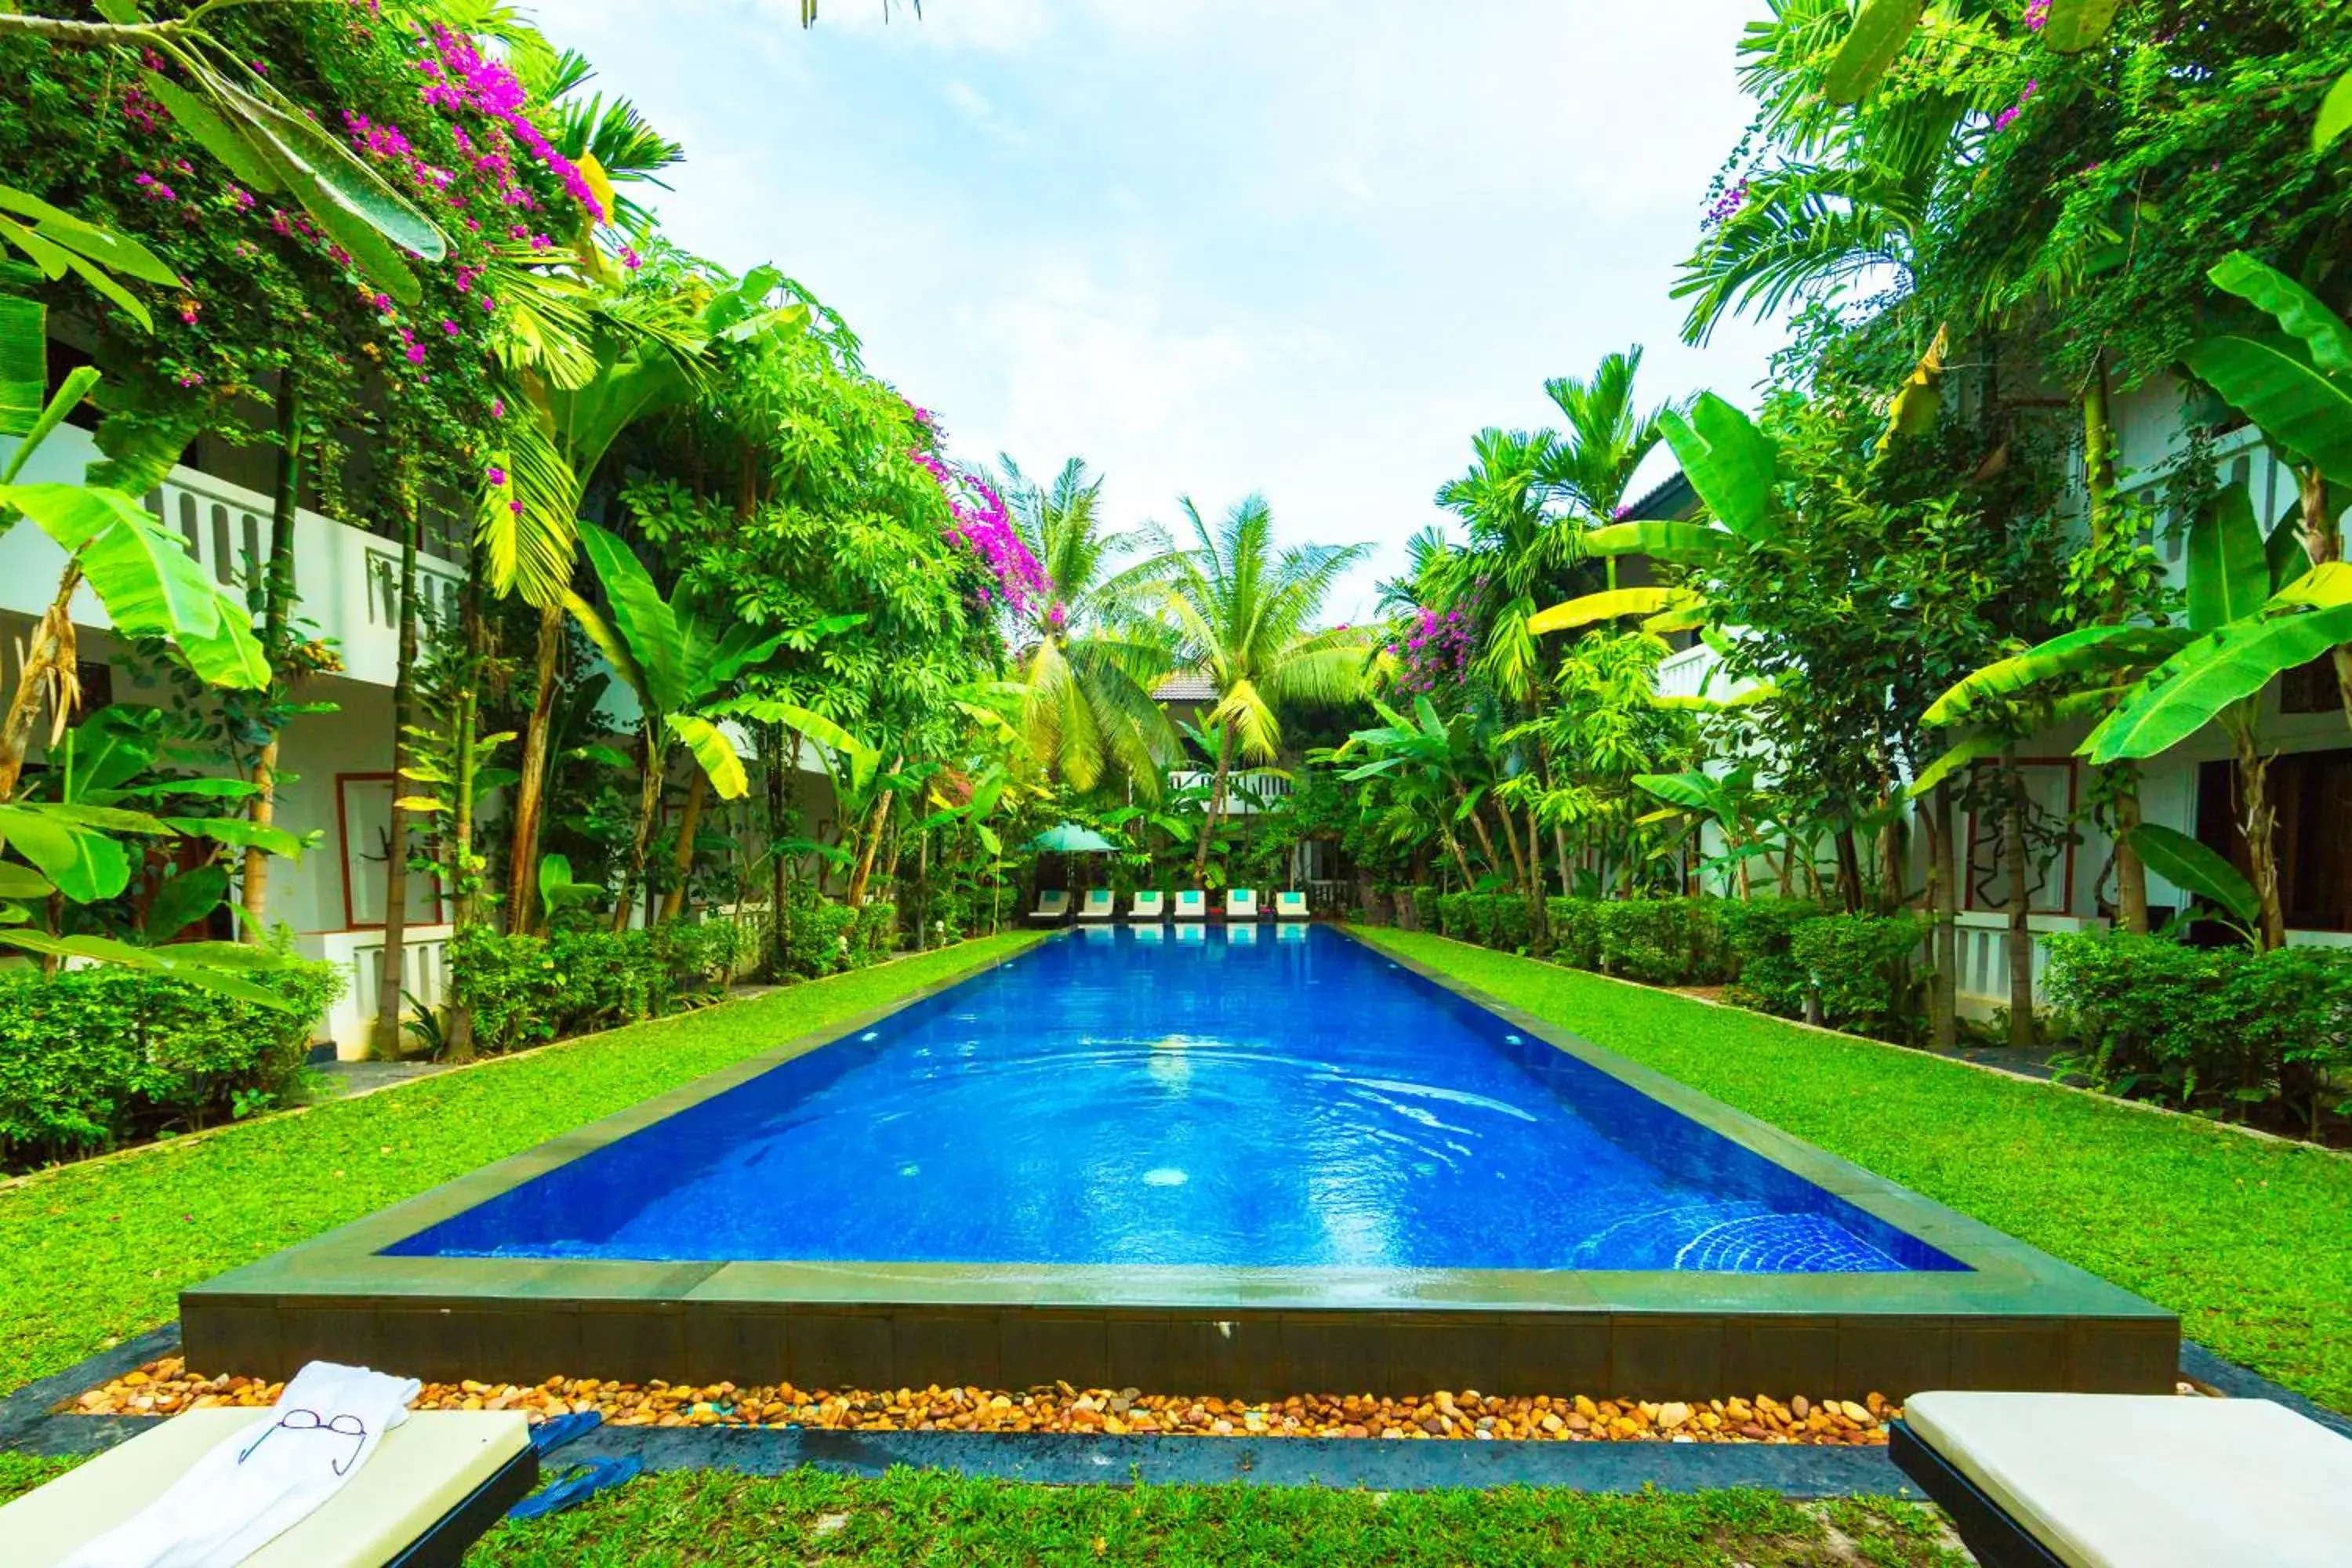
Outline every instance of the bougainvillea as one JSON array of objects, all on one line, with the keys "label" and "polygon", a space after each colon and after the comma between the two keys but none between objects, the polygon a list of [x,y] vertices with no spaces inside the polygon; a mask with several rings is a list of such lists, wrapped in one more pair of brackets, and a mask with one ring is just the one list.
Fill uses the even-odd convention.
[{"label": "bougainvillea", "polygon": [[[930,449],[918,447],[911,456],[937,480],[949,504],[953,521],[949,532],[986,564],[997,586],[982,592],[1019,614],[1050,599],[1053,593],[1042,567],[1020,539],[1002,495],[982,475],[955,468]],[[929,429],[933,426],[927,411],[917,410],[918,419]]]},{"label": "bougainvillea", "polygon": [[1467,681],[1476,639],[1471,617],[1460,607],[1442,611],[1423,606],[1411,614],[1401,634],[1390,646],[1389,652],[1400,664],[1398,685],[1403,691],[1430,695]]}]

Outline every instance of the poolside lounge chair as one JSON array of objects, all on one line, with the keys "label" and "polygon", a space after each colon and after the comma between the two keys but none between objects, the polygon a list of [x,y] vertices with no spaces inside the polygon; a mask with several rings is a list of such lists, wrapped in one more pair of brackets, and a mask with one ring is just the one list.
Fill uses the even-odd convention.
[{"label": "poolside lounge chair", "polygon": [[1297,891],[1280,891],[1276,896],[1276,915],[1278,921],[1305,921],[1312,918],[1306,894]]},{"label": "poolside lounge chair", "polygon": [[[246,1568],[376,1568],[394,1563],[456,1563],[473,1542],[538,1484],[539,1462],[521,1413],[417,1412],[386,1433],[350,1480],[316,1510],[243,1560]],[[0,1533],[12,1568],[52,1568],[153,1503],[210,1451],[247,1431],[259,1433],[278,1419],[272,1409],[197,1409],[168,1420],[0,1510]]]},{"label": "poolside lounge chair", "polygon": [[2244,1563],[2294,1568],[2344,1562],[2352,1535],[2352,1440],[2281,1405],[2259,1399],[1945,1392],[1914,1394],[1891,1433],[1891,1458],[1952,1517],[1964,1542],[1985,1564],[2110,1568]]},{"label": "poolside lounge chair", "polygon": [[1077,915],[1080,922],[1107,923],[1112,920],[1115,909],[1115,897],[1108,889],[1093,889],[1087,891]]},{"label": "poolside lounge chair", "polygon": [[1133,896],[1129,918],[1132,922],[1157,924],[1166,919],[1166,898],[1164,893],[1157,890],[1138,891]]},{"label": "poolside lounge chair", "polygon": [[1179,922],[1205,921],[1207,914],[1207,905],[1204,892],[1197,889],[1179,891],[1176,895],[1174,916]]},{"label": "poolside lounge chair", "polygon": [[1225,897],[1224,916],[1229,922],[1245,921],[1254,922],[1260,919],[1261,911],[1256,890],[1245,889],[1227,889]]},{"label": "poolside lounge chair", "polygon": [[1038,906],[1029,917],[1034,923],[1060,923],[1068,917],[1070,910],[1068,892],[1062,890],[1040,891]]}]

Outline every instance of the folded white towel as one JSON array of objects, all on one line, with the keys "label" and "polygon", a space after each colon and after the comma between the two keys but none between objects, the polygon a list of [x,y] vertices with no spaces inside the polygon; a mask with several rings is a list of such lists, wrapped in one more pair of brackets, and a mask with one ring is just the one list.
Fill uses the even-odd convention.
[{"label": "folded white towel", "polygon": [[373,1452],[385,1432],[404,1421],[421,1385],[416,1381],[324,1363],[312,1363],[290,1381],[270,1415],[208,1452],[152,1505],[75,1552],[63,1568],[231,1568],[317,1510],[344,1486]]}]

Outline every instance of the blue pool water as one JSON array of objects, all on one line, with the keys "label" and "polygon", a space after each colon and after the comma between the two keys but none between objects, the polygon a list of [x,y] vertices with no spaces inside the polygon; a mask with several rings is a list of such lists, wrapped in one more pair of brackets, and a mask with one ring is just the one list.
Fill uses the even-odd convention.
[{"label": "blue pool water", "polygon": [[1336,932],[1320,929],[1078,931],[548,1173],[386,1250],[398,1256],[1392,1268],[1699,1270],[1760,1273],[1959,1269],[1951,1258]]}]

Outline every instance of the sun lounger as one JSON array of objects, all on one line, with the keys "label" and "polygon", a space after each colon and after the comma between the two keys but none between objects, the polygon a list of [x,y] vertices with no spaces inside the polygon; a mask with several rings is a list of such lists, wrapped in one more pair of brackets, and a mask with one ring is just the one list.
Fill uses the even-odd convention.
[{"label": "sun lounger", "polygon": [[1260,918],[1261,911],[1256,892],[1253,889],[1235,889],[1227,890],[1225,897],[1224,912],[1226,921],[1255,922]]},{"label": "sun lounger", "polygon": [[1108,889],[1093,889],[1086,892],[1077,918],[1083,922],[1108,922],[1113,917],[1115,910],[1114,894]]},{"label": "sun lounger", "polygon": [[1133,897],[1129,918],[1133,922],[1158,924],[1166,918],[1166,898],[1164,893],[1156,890],[1137,892]]},{"label": "sun lounger", "polygon": [[1199,889],[1179,891],[1176,895],[1175,918],[1179,922],[1205,921],[1208,912],[1205,894]]},{"label": "sun lounger", "polygon": [[1297,891],[1280,891],[1276,896],[1276,917],[1279,921],[1304,921],[1311,919],[1311,912],[1305,894]]},{"label": "sun lounger", "polygon": [[2268,1568],[2311,1568],[2345,1562],[2352,1535],[2352,1441],[2283,1406],[2261,1399],[1947,1392],[1915,1394],[1891,1433],[1891,1457],[1954,1521],[1964,1543],[1986,1564],[2114,1568],[2202,1568],[2214,1563],[2263,1563]]},{"label": "sun lounger", "polygon": [[[244,1559],[244,1568],[379,1568],[396,1563],[452,1563],[538,1483],[538,1459],[520,1413],[416,1412],[387,1433],[347,1483],[315,1510]],[[208,1452],[245,1432],[262,1433],[279,1416],[268,1409],[204,1409],[173,1417],[0,1510],[0,1536],[11,1568],[51,1568],[153,1503]]]},{"label": "sun lounger", "polygon": [[1029,917],[1034,923],[1059,923],[1067,918],[1070,911],[1069,896],[1066,891],[1055,890],[1040,892],[1038,905]]}]

